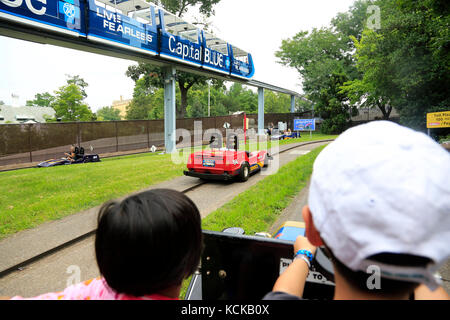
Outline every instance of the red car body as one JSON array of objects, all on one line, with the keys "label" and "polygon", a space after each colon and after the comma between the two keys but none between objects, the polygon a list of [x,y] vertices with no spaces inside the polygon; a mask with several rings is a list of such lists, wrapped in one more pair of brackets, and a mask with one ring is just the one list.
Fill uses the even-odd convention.
[{"label": "red car body", "polygon": [[246,181],[251,173],[261,170],[264,167],[268,165],[268,162],[271,157],[268,155],[267,151],[256,151],[252,152],[244,151],[239,151],[227,149],[213,149],[196,152],[190,155],[187,165],[187,171],[183,171],[185,175],[199,178],[207,180],[231,180],[236,178],[242,181]]}]

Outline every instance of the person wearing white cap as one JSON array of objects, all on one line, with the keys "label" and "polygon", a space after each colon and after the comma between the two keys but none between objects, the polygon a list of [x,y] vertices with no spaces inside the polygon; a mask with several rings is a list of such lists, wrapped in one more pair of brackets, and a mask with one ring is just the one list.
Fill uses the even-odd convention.
[{"label": "person wearing white cap", "polygon": [[[325,246],[331,254],[335,272],[335,290],[334,299],[407,299],[413,297],[417,299],[450,299],[449,295],[445,292],[435,274],[450,257],[450,153],[426,135],[388,121],[376,121],[349,129],[323,150],[315,160],[309,191],[308,204],[302,212],[306,228],[306,237],[298,237],[294,245],[296,258],[275,284],[272,292],[266,295],[265,299],[293,299],[301,297],[308,272],[309,260],[318,246]],[[367,285],[374,270],[379,270],[379,285]]]}]

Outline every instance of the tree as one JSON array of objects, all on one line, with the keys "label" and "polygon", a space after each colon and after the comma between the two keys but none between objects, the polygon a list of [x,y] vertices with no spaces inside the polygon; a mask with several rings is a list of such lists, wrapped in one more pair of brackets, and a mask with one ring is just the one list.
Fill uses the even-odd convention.
[{"label": "tree", "polygon": [[357,50],[356,54],[359,71],[365,74],[361,81],[347,83],[344,89],[358,97],[368,97],[369,101],[384,103],[389,107],[395,107],[399,113],[401,123],[416,129],[425,130],[426,118],[426,113],[431,112],[448,110],[450,99],[448,92],[448,83],[450,83],[450,52],[449,47],[450,31],[448,27],[450,23],[450,6],[448,1],[436,0],[415,1],[409,0],[390,1],[386,0],[379,0],[374,3],[379,6],[383,15],[381,29],[374,30],[365,29],[360,40],[353,39]]},{"label": "tree", "polygon": [[366,28],[367,22],[367,14],[368,6],[373,4],[374,1],[364,0],[359,0],[354,2],[354,3],[347,12],[339,13],[332,19],[331,24],[335,31],[345,36],[347,41],[348,46],[353,49],[354,47],[354,41],[351,39],[355,38],[359,41],[361,39],[363,30]]},{"label": "tree", "polygon": [[4,101],[0,100],[0,105],[5,105]]},{"label": "tree", "polygon": [[314,105],[310,100],[305,97],[305,99],[297,98],[296,101],[296,112],[302,112],[309,111],[313,110],[314,106]]},{"label": "tree", "polygon": [[182,17],[187,11],[191,7],[200,5],[199,10],[200,13],[208,17],[214,14],[213,6],[221,1],[219,0],[151,0],[156,4],[175,14],[179,17]]},{"label": "tree", "polygon": [[303,80],[303,89],[315,106],[315,113],[325,120],[320,129],[325,133],[338,133],[346,129],[352,110],[349,100],[344,94],[340,93],[340,88],[345,82],[357,77],[357,73],[353,63],[347,40],[345,36],[332,30],[331,28],[324,28],[320,29],[315,29],[311,32],[299,32],[293,39],[283,40],[281,50],[276,53],[276,56],[281,59],[281,63],[296,68]]},{"label": "tree", "polygon": [[100,109],[99,109],[96,114],[97,116],[97,120],[100,121],[116,121],[121,120],[120,114],[120,110],[116,109],[112,107],[104,107]]},{"label": "tree", "polygon": [[228,115],[228,112],[223,103],[226,96],[226,87],[222,83],[216,82],[218,83],[211,83],[211,85],[205,84],[197,84],[192,87],[190,93],[188,97],[188,106],[186,110],[186,116],[190,118],[195,117],[208,116],[208,95],[209,97],[210,108],[209,112],[210,116],[217,116]]},{"label": "tree", "polygon": [[55,113],[56,118],[60,118],[64,121],[91,121],[93,115],[89,107],[83,102],[84,96],[81,88],[76,85],[72,83],[73,84],[68,84],[59,88],[59,90],[55,91],[55,100],[52,104],[52,106],[55,110],[56,114]]},{"label": "tree", "polygon": [[134,90],[133,96],[133,100],[127,108],[127,112],[126,119],[131,120],[137,120],[160,119],[164,118],[164,89],[152,87],[147,84],[147,77],[143,77],[137,81]]},{"label": "tree", "polygon": [[69,75],[65,75],[68,77],[67,82],[69,84],[73,84],[77,86],[80,90],[81,91],[84,98],[88,97],[87,96],[86,89],[88,87],[88,83],[78,75],[73,76]]},{"label": "tree", "polygon": [[50,107],[53,102],[55,99],[55,97],[49,93],[47,92],[45,92],[41,94],[39,93],[37,93],[34,100],[27,100],[26,102],[26,106],[41,107]]},{"label": "tree", "polygon": [[[164,88],[164,74],[162,68],[154,66],[150,64],[138,62],[138,65],[129,66],[126,75],[136,82],[141,79],[140,87],[144,85],[150,90],[149,93],[153,92],[157,88]],[[177,105],[177,116],[180,118],[184,118],[186,114],[188,95],[188,91],[196,84],[205,84],[208,79],[207,77],[201,76],[179,71],[177,71],[177,75],[178,89],[180,93],[181,103]]]},{"label": "tree", "polygon": [[[219,0],[152,0],[153,2],[179,17],[182,17],[190,7],[199,6],[199,12],[208,17],[214,14],[213,6],[221,1]],[[140,63],[137,65],[130,66],[125,74],[136,82],[143,77],[145,78],[144,82],[149,88],[164,88],[164,71],[159,67],[144,63]],[[188,105],[188,91],[196,84],[205,84],[208,79],[207,77],[201,76],[179,71],[177,71],[178,88],[180,93],[181,103],[177,107],[177,118],[184,118],[186,115],[186,109]]]},{"label": "tree", "polygon": [[265,90],[264,95],[264,99],[265,113],[286,113],[290,112],[291,101],[289,95],[278,93],[273,92],[269,90]]},{"label": "tree", "polygon": [[367,22],[367,8],[373,1],[357,0],[347,12],[338,14],[331,22],[331,27],[315,29],[311,32],[301,32],[292,38],[283,41],[280,50],[276,54],[282,64],[296,68],[302,78],[304,91],[314,106],[315,113],[324,119],[324,123],[321,127],[323,132],[338,133],[345,129],[351,116],[356,114],[359,101],[355,94],[351,95],[349,91],[342,91],[342,86],[351,81],[361,79],[362,75],[356,65],[356,57],[354,56],[355,46],[353,39],[360,39]]},{"label": "tree", "polygon": [[256,113],[258,106],[257,94],[249,89],[244,88],[241,83],[234,83],[226,93],[223,99],[223,104],[229,113],[233,113],[239,111],[244,111],[248,113]]},{"label": "tree", "polygon": [[382,113],[385,120],[389,119],[392,108],[390,96],[400,89],[391,81],[391,74],[385,71],[391,69],[391,65],[385,61],[379,61],[375,63],[369,59],[369,55],[373,54],[367,51],[372,47],[366,45],[366,41],[371,37],[377,37],[376,32],[369,30],[363,32],[363,38],[359,41],[355,38],[353,38],[357,51],[356,56],[358,60],[358,68],[363,74],[362,79],[355,79],[345,83],[341,88],[341,93],[346,94],[352,103],[356,103],[361,107],[370,108],[377,107]]}]

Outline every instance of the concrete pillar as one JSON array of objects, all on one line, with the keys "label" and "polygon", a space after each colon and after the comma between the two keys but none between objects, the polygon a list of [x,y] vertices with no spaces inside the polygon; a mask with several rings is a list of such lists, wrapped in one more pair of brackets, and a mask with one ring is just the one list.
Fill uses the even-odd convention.
[{"label": "concrete pillar", "polygon": [[291,113],[294,113],[295,111],[295,96],[293,95],[291,95]]},{"label": "concrete pillar", "polygon": [[164,69],[164,123],[165,145],[166,153],[172,153],[176,151],[176,69],[172,67],[167,67],[169,68]]},{"label": "concrete pillar", "polygon": [[264,125],[264,88],[258,88],[258,133],[259,135],[263,135],[265,134]]}]

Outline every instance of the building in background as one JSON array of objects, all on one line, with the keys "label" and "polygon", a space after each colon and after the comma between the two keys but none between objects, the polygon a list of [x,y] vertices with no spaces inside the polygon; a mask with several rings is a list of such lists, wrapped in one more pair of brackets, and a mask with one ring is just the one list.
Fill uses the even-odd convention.
[{"label": "building in background", "polygon": [[0,124],[4,124],[37,123],[45,123],[47,119],[55,117],[55,110],[50,107],[33,107],[27,106],[17,107],[4,105],[0,105]]},{"label": "building in background", "polygon": [[[381,111],[377,108],[359,108],[359,113],[357,116],[351,117],[352,121],[367,121],[378,120],[383,119],[383,115]],[[399,116],[398,111],[393,108],[390,114],[390,119],[393,118],[398,118]]]},{"label": "building in background", "polygon": [[132,102],[132,99],[123,100],[123,96],[120,96],[120,100],[113,101],[112,106],[112,108],[116,109],[120,111],[120,115],[121,119],[125,119],[126,117],[127,109],[128,105]]}]

